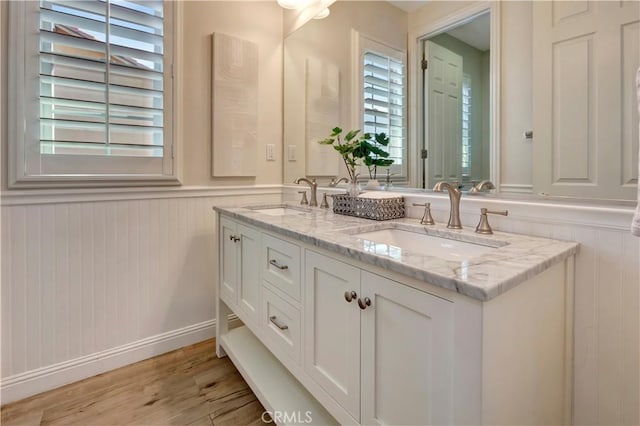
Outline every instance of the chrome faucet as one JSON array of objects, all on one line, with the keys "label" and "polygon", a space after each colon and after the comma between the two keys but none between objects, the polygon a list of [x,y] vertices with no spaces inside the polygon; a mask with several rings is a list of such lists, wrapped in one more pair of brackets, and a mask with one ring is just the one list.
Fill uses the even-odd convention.
[{"label": "chrome faucet", "polygon": [[489,180],[484,180],[472,186],[469,192],[471,194],[476,194],[482,192],[483,189],[492,190],[490,189],[495,189],[495,185]]},{"label": "chrome faucet", "polygon": [[339,183],[343,182],[348,183],[349,181],[350,180],[344,177],[340,177],[339,179],[335,180],[335,178],[332,178],[328,185],[330,187],[336,187]]},{"label": "chrome faucet", "polygon": [[437,192],[442,192],[446,189],[448,193],[450,200],[450,215],[448,223],[446,228],[455,229],[462,229],[460,218],[459,209],[461,193],[460,189],[458,187],[457,183],[453,185],[449,183],[444,181],[440,181],[435,184],[433,190]]},{"label": "chrome faucet", "polygon": [[308,184],[310,187],[311,198],[309,202],[309,205],[313,207],[317,207],[318,206],[317,199],[317,184],[315,179],[310,180],[306,178],[299,178],[294,181],[295,184],[300,184],[300,182],[304,182]]}]

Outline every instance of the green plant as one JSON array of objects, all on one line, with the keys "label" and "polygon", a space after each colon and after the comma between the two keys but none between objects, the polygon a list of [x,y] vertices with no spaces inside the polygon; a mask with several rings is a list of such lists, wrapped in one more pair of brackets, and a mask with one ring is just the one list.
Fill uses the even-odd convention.
[{"label": "green plant", "polygon": [[367,156],[366,146],[362,143],[369,141],[371,138],[371,134],[363,134],[358,137],[360,130],[352,130],[342,136],[343,130],[339,127],[334,127],[329,137],[323,140],[319,141],[320,144],[331,145],[342,157],[351,181],[355,183],[356,177],[356,167],[360,166],[359,160]]},{"label": "green plant", "polygon": [[390,139],[385,133],[379,133],[372,135],[369,133],[360,134],[360,130],[352,130],[342,136],[343,130],[339,127],[334,127],[329,138],[319,141],[320,144],[331,145],[342,157],[351,181],[354,183],[357,177],[356,173],[356,169],[360,164],[360,160],[363,160],[364,165],[368,167],[370,178],[374,179],[377,171],[377,167],[387,167],[394,163],[394,159],[388,159],[389,154],[379,146],[388,146]]},{"label": "green plant", "polygon": [[361,141],[362,147],[366,154],[364,157],[364,164],[368,167],[370,179],[375,179],[377,174],[377,167],[386,167],[390,166],[394,163],[394,159],[389,159],[389,153],[381,148],[380,146],[386,147],[390,142],[390,138],[384,133],[376,133],[372,141],[369,137]]}]

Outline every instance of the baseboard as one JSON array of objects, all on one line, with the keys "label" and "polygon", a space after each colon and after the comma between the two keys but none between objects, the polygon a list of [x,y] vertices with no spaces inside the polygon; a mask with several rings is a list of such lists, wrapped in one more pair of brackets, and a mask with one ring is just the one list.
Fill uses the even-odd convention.
[{"label": "baseboard", "polygon": [[[215,319],[150,337],[124,345],[82,357],[8,377],[1,380],[0,387],[0,401],[2,405],[93,376],[199,342],[215,336]],[[229,318],[233,324],[240,322],[238,318],[234,316]]]},{"label": "baseboard", "polygon": [[233,313],[228,316],[228,327],[229,329],[233,329],[241,326],[244,325],[240,319],[236,314]]}]

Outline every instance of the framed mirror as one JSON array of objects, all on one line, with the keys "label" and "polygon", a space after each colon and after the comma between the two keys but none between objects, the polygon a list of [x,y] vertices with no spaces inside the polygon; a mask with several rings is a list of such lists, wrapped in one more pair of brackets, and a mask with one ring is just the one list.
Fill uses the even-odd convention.
[{"label": "framed mirror", "polygon": [[[491,78],[491,6],[469,9],[455,17],[458,21],[445,20],[420,29],[418,37],[409,33],[409,13],[426,2],[338,1],[331,5],[331,14],[323,19],[312,20],[285,38],[284,46],[285,101],[284,128],[285,183],[301,176],[312,176],[322,181],[346,174],[338,155],[331,147],[318,144],[318,140],[328,137],[332,128],[337,126],[346,130],[357,129],[371,133],[386,133],[391,139],[386,149],[394,163],[390,167],[377,169],[377,176],[369,176],[365,167],[360,170],[361,176],[382,179],[390,173],[396,186],[431,188],[436,180],[457,180],[462,184],[469,184],[473,181],[491,178]],[[459,57],[459,71],[456,75],[456,94],[438,98],[436,84],[444,75],[434,75],[444,67],[436,62],[436,45]],[[424,75],[411,76],[415,62],[408,63],[412,50],[421,63],[423,55],[431,53],[433,66],[424,70]]]}]

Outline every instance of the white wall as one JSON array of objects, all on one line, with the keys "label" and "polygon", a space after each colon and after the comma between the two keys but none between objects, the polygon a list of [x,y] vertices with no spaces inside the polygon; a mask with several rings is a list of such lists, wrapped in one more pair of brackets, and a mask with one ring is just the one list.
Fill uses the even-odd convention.
[{"label": "white wall", "polygon": [[1,216],[1,351],[2,403],[14,400],[212,337],[214,333],[215,304],[214,279],[216,268],[214,205],[234,205],[255,202],[273,203],[280,201],[280,186],[269,187],[217,189],[206,188],[193,190],[163,189],[109,192],[81,191],[71,195],[56,195],[51,193],[3,195]]},{"label": "white wall", "polygon": [[[282,80],[282,9],[273,1],[183,1],[184,31],[182,47],[182,111],[183,129],[181,141],[183,145],[183,183],[189,185],[279,184],[282,180]],[[211,178],[211,96],[212,92],[211,57],[211,36],[212,32],[219,32],[245,39],[257,44],[259,49],[258,153],[258,164],[255,178]],[[266,161],[266,147],[267,143],[276,145],[276,161]]]}]

